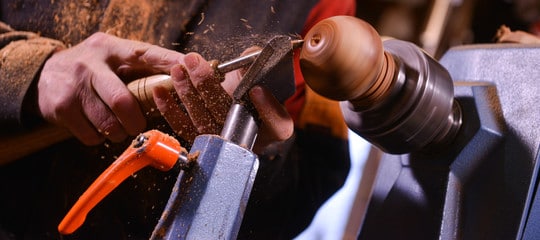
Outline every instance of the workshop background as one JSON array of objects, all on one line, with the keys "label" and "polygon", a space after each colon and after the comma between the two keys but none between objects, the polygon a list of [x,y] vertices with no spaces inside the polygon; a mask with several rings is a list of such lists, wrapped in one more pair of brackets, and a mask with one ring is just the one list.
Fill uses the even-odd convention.
[{"label": "workshop background", "polygon": [[365,0],[358,2],[357,9],[358,17],[372,24],[382,36],[387,36],[412,42],[421,47],[437,59],[450,47],[458,45],[477,43],[493,43],[496,32],[501,25],[505,25],[514,30],[520,30],[538,34],[538,23],[540,15],[540,1],[536,0]]}]

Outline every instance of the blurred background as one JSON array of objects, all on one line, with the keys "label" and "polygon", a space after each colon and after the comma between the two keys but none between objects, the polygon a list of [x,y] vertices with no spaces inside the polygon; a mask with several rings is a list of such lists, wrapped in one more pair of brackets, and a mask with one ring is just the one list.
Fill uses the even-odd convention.
[{"label": "blurred background", "polygon": [[497,30],[501,25],[506,25],[512,30],[520,30],[537,34],[536,27],[540,14],[540,0],[534,0],[364,0],[358,1],[357,10],[358,16],[373,25],[381,35],[397,38],[415,43],[437,59],[451,46],[476,43],[492,43]]}]

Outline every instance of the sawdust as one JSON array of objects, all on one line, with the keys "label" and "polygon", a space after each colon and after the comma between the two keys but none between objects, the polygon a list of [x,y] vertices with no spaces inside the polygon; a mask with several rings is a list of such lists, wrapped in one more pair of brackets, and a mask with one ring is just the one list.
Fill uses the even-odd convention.
[{"label": "sawdust", "polygon": [[201,25],[204,21],[205,18],[204,15],[205,17],[204,12],[203,12],[199,15],[201,15],[201,19],[198,23],[197,25]]},{"label": "sawdust", "polygon": [[55,4],[59,4],[58,11],[54,15],[55,28],[54,31],[59,40],[63,41],[66,45],[70,46],[74,45],[83,40],[94,32],[95,32],[103,14],[103,9],[100,5],[98,0],[83,0],[80,5],[73,1],[60,1]]},{"label": "sawdust", "polygon": [[200,154],[200,151],[197,150],[197,151],[188,154],[188,162],[196,162]]},{"label": "sawdust", "polygon": [[[158,17],[154,14],[159,13],[159,9],[163,8],[163,1],[156,1],[152,3],[145,1],[116,0],[112,0],[109,6],[104,14],[103,21],[100,26],[100,31],[102,31],[120,37],[135,40],[140,40],[154,43],[158,41],[157,39],[151,39],[155,34],[147,34],[151,27],[155,27],[155,22]],[[155,7],[151,7],[153,3]]]},{"label": "sawdust", "polygon": [[[53,19],[54,23],[54,34],[50,37],[55,37],[69,46],[75,45],[97,31],[103,31],[124,38],[139,40],[156,44],[160,43],[166,39],[162,33],[167,31],[156,26],[163,26],[167,14],[173,11],[167,1],[163,0],[143,0],[139,1],[119,0],[102,1],[98,0],[62,1],[51,0],[51,5],[55,6]],[[238,56],[246,49],[253,46],[261,47],[275,34],[267,32],[261,33],[260,25],[256,28],[249,22],[254,18],[242,17],[230,21],[237,21],[236,27],[229,33],[223,37],[219,37],[224,30],[217,27],[220,21],[209,21],[210,15],[202,11],[191,17],[197,26],[186,27],[187,21],[169,27],[187,31],[180,35],[185,39],[168,43],[183,52],[198,52],[207,59],[216,59],[220,61],[226,61]],[[277,9],[270,5],[266,10],[274,15]],[[204,129],[219,129],[219,126],[209,125]],[[181,11],[176,17],[186,15],[188,10]],[[147,110],[146,115],[152,115],[156,109]],[[222,124],[224,117],[218,117],[218,123]],[[33,21],[39,21],[41,16],[37,16]],[[186,16],[178,19],[191,19]]]},{"label": "sawdust", "polygon": [[[110,0],[109,2],[97,0],[83,0],[82,3],[75,1],[56,1],[52,0],[52,4],[58,4],[57,10],[54,14],[54,33],[55,37],[70,46],[77,44],[95,32],[105,32],[123,38],[142,41],[162,46],[171,46],[172,41],[168,40],[172,35],[177,34],[178,30],[172,28],[182,28],[181,24],[174,26],[170,26],[166,19],[172,17],[167,14],[177,9],[171,9],[171,2],[164,0],[143,0],[139,1],[123,0]],[[186,15],[183,9],[179,14]],[[188,5],[185,9],[189,9]]]}]

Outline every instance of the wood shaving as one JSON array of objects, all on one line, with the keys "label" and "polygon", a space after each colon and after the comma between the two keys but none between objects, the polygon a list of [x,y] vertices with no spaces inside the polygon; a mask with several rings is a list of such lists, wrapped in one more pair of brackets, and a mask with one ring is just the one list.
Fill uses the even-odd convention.
[{"label": "wood shaving", "polygon": [[200,25],[204,22],[205,16],[203,11],[201,14],[201,19],[198,23],[197,25]]}]

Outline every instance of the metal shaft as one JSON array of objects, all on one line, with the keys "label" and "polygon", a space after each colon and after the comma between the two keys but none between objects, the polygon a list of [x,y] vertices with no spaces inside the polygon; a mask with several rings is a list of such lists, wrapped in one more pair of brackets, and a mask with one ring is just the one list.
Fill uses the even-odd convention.
[{"label": "metal shaft", "polygon": [[248,149],[252,149],[256,139],[258,128],[257,122],[255,120],[251,112],[244,105],[240,104],[233,104],[230,109],[228,114],[227,119],[222,130],[221,135],[223,138],[239,145]]}]

